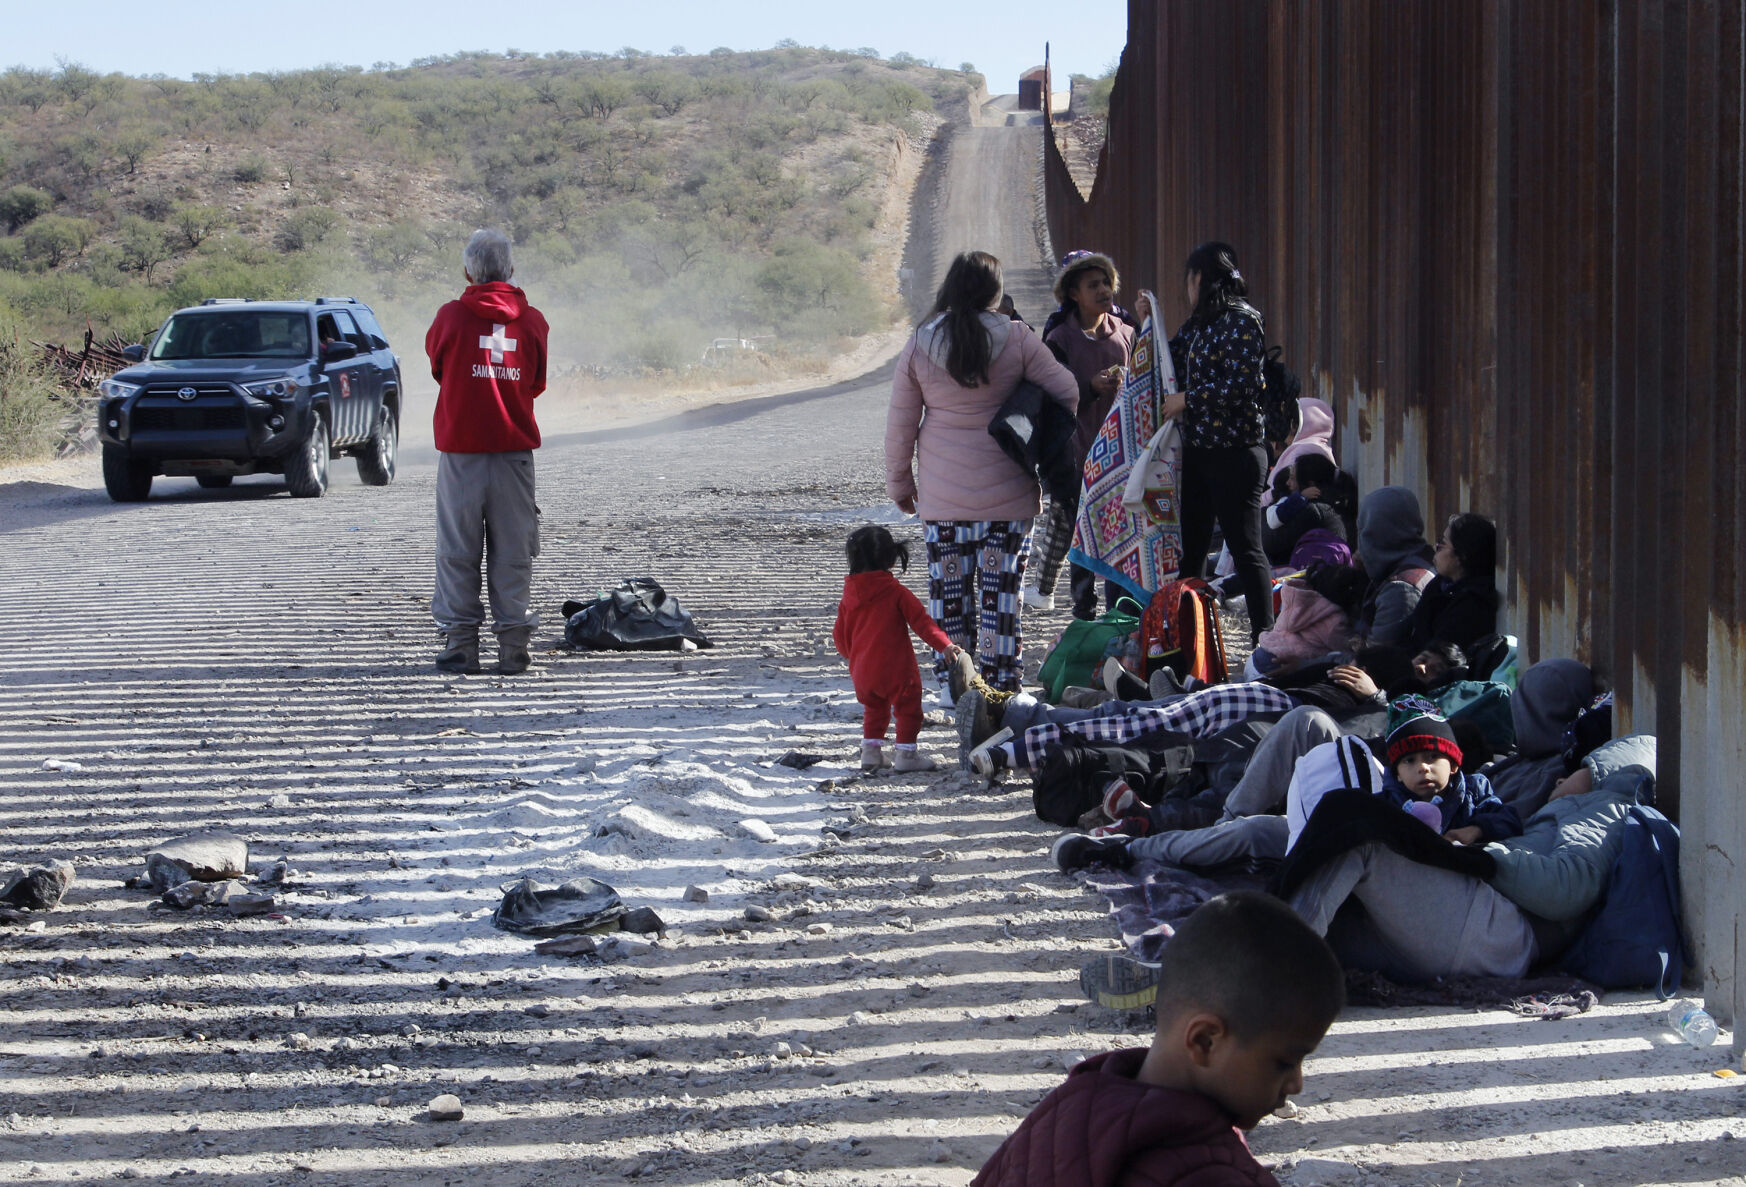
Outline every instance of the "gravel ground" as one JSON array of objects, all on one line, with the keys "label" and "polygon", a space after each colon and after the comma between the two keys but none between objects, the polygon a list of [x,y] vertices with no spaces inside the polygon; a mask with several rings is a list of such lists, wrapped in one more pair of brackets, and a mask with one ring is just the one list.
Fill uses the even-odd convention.
[{"label": "gravel ground", "polygon": [[[961,1184],[1078,1055],[1146,1041],[1146,1021],[1080,1003],[1075,973],[1088,952],[1115,945],[1101,905],[1053,870],[1024,785],[989,792],[954,775],[862,779],[852,765],[859,712],[828,642],[847,528],[884,513],[878,456],[887,386],[875,382],[706,412],[643,428],[557,436],[540,455],[546,550],[536,574],[550,644],[559,602],[644,572],[664,580],[720,645],[691,655],[575,655],[542,649],[536,671],[516,678],[436,674],[428,616],[433,468],[415,451],[391,488],[340,483],[321,501],[295,501],[263,478],[215,493],[167,479],[149,504],[110,505],[90,468],[0,487],[0,859],[73,858],[80,878],[40,930],[0,929],[0,1182],[62,1183],[112,1177],[276,1184],[616,1183]],[[1456,1009],[1349,1010],[1312,1061],[1298,1119],[1265,1121],[1251,1137],[1258,1154],[1294,1184],[1736,1184],[1746,1170],[1743,1081],[1712,1076],[1726,1057],[1674,1045],[1653,1002],[1625,996],[1559,1024]],[[259,863],[285,855],[292,871],[271,918],[151,910],[151,895],[122,886],[154,843],[208,825],[244,833]],[[607,958],[546,958],[487,918],[502,883],[595,874],[668,921],[659,942],[610,944]],[[431,1121],[426,1104],[445,1091],[462,1099],[463,1121]],[[946,759],[953,735],[934,711],[923,746]],[[825,756],[805,773],[771,763],[789,748]],[[1031,624],[1033,641],[1059,630],[1059,613]],[[744,819],[768,823],[775,841],[752,840]]]}]

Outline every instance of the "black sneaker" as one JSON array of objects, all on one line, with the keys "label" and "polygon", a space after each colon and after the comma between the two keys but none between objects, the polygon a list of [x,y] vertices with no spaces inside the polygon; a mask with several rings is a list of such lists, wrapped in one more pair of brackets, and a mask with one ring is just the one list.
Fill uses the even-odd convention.
[{"label": "black sneaker", "polygon": [[1161,966],[1144,962],[1124,953],[1113,953],[1095,958],[1082,967],[1080,977],[1082,991],[1088,999],[1106,1008],[1118,1010],[1136,1010],[1155,1004]]},{"label": "black sneaker", "polygon": [[1051,848],[1051,857],[1062,873],[1071,873],[1096,864],[1120,870],[1132,868],[1133,860],[1127,849],[1127,838],[1096,838],[1076,833],[1069,833],[1058,838]]}]

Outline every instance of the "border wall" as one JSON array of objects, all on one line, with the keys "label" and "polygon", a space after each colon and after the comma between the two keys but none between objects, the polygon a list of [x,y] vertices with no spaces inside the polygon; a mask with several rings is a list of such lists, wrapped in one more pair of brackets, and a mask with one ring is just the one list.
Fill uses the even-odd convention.
[{"label": "border wall", "polygon": [[1217,237],[1233,243],[1269,332],[1311,392],[1336,407],[1340,458],[1366,488],[1398,482],[1418,491],[1431,526],[1460,509],[1480,510],[1499,521],[1505,628],[1520,636],[1525,660],[1570,654],[1598,668],[1618,691],[1617,728],[1659,735],[1660,806],[1681,823],[1685,905],[1711,1010],[1746,1030],[1746,459],[1746,394],[1743,390],[1742,164],[1746,162],[1746,24],[1738,0],[1472,0],[1129,0],[1129,37],[1112,97],[1109,130],[1092,195],[1079,193],[1048,127],[1044,166],[1049,228],[1057,252],[1084,247],[1110,252],[1131,287],[1154,287],[1172,317],[1183,316],[1181,264],[1194,244]]}]

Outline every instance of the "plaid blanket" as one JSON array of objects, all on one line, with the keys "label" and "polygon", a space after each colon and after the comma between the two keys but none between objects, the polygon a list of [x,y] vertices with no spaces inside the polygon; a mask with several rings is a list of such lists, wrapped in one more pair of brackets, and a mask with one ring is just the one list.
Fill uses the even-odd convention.
[{"label": "plaid blanket", "polygon": [[[1179,464],[1168,466],[1166,489],[1147,492],[1151,514],[1134,514],[1122,499],[1131,472],[1162,423],[1160,407],[1163,396],[1178,390],[1170,353],[1159,332],[1156,312],[1140,328],[1125,381],[1085,459],[1079,509],[1069,559],[1124,588],[1144,605],[1158,588],[1175,578],[1181,557],[1181,533],[1174,487]],[[1147,295],[1155,311],[1157,298]]]}]

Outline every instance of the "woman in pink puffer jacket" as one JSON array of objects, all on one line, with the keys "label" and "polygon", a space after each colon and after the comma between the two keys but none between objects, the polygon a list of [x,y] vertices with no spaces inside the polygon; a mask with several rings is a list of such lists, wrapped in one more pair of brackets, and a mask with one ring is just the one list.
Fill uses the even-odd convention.
[{"label": "woman in pink puffer jacket", "polygon": [[[1031,522],[1042,506],[1038,481],[1004,453],[987,428],[1021,379],[1037,383],[1070,412],[1077,409],[1078,383],[1028,327],[994,311],[1003,293],[1000,261],[984,252],[959,254],[941,286],[933,313],[917,330],[897,360],[885,437],[887,491],[898,506],[924,520],[929,576],[929,613],[952,640],[975,657],[983,680],[998,689],[1016,691],[1023,672],[1019,590],[1028,554]],[[936,654],[936,677],[945,683],[946,662]]]}]

